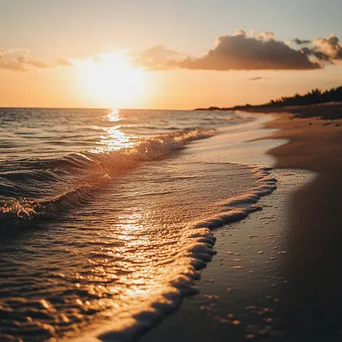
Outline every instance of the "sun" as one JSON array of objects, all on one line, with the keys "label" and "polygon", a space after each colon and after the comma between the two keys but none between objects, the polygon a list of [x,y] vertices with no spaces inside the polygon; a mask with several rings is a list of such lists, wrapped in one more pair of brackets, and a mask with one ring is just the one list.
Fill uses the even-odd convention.
[{"label": "sun", "polygon": [[112,108],[117,108],[128,107],[136,105],[143,95],[145,78],[143,69],[133,67],[130,63],[125,52],[116,52],[101,54],[95,56],[80,63],[80,73],[82,85],[86,92],[93,102],[100,106]]}]

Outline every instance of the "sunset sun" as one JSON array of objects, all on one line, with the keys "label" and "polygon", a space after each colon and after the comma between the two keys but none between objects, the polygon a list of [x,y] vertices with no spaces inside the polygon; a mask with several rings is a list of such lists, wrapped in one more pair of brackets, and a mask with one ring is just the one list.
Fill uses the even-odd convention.
[{"label": "sunset sun", "polygon": [[94,102],[98,103],[100,106],[113,107],[131,106],[142,97],[143,93],[144,77],[144,72],[142,68],[137,68],[133,67],[124,52],[117,52],[113,53],[101,54],[80,63],[79,67],[81,82],[88,96],[92,98]]}]

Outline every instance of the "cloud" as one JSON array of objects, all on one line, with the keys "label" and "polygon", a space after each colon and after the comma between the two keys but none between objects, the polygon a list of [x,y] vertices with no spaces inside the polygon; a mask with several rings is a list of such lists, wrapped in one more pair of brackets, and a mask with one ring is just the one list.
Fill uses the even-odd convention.
[{"label": "cloud", "polygon": [[314,46],[313,50],[316,51],[322,52],[325,56],[329,56],[331,60],[341,60],[342,58],[342,45],[341,45],[338,37],[334,34],[333,34],[328,37],[329,38],[324,38],[320,37],[316,38],[312,41],[312,45]]},{"label": "cloud", "polygon": [[145,51],[135,59],[136,63],[150,70],[163,70],[175,68],[181,68],[195,70],[215,70],[219,71],[234,70],[301,70],[320,69],[322,66],[318,61],[310,59],[311,54],[307,54],[303,51],[294,49],[282,41],[275,40],[272,32],[257,33],[253,32],[248,35],[244,30],[238,29],[234,35],[227,35],[219,36],[216,41],[215,47],[200,57],[191,57],[182,55],[161,45],[152,48]]},{"label": "cloud", "polygon": [[0,69],[3,69],[13,71],[22,71],[20,72],[38,69],[42,69],[53,68],[57,66],[69,66],[73,64],[68,60],[59,58],[56,62],[52,63],[48,63],[40,59],[34,58],[31,55],[30,51],[26,49],[8,49],[0,48]]},{"label": "cloud", "polygon": [[263,79],[263,77],[259,76],[258,77],[254,77],[248,79],[251,81],[255,81]]},{"label": "cloud", "polygon": [[307,56],[312,56],[316,58],[317,60],[322,61],[329,62],[331,61],[331,57],[323,52],[315,48],[305,47],[301,49],[301,51],[302,53]]},{"label": "cloud", "polygon": [[174,63],[180,60],[182,56],[178,53],[172,50],[168,49],[162,45],[157,45],[150,48],[139,54],[133,56],[133,60],[135,64],[142,66],[149,70],[165,70],[171,68]]},{"label": "cloud", "polygon": [[55,65],[66,66],[73,66],[73,63],[68,59],[60,58],[59,57],[55,63]]},{"label": "cloud", "polygon": [[307,45],[311,43],[311,40],[303,40],[296,38],[292,41],[298,45]]},{"label": "cloud", "polygon": [[0,68],[9,70],[14,71],[26,71],[31,69],[40,68],[48,68],[51,66],[41,60],[37,59],[31,57],[29,50],[25,49],[1,49],[0,52],[1,57],[0,60]]},{"label": "cloud", "polygon": [[327,62],[332,64],[336,61],[342,60],[342,46],[340,42],[338,37],[334,34],[333,34],[326,38],[318,37],[311,41],[309,46],[302,48],[301,51],[305,56],[311,56],[321,62]]},{"label": "cloud", "polygon": [[247,36],[243,30],[231,36],[229,35],[222,36],[217,39],[216,46],[202,57],[198,58],[188,58],[180,63],[180,67],[184,68],[195,69],[220,70],[296,70],[315,69],[320,68],[320,64],[310,61],[308,57],[299,51],[293,49],[281,41],[277,41],[272,38],[264,38],[261,36]]}]

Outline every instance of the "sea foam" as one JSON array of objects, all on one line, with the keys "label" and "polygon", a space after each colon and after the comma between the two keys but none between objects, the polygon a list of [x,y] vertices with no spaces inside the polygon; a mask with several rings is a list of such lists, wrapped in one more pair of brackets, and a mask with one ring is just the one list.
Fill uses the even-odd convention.
[{"label": "sea foam", "polygon": [[55,212],[84,204],[92,197],[92,190],[104,185],[110,179],[117,177],[134,168],[143,162],[163,159],[173,153],[182,149],[192,141],[212,137],[215,133],[214,129],[195,128],[146,139],[141,139],[132,147],[116,151],[109,149],[95,149],[87,152],[71,154],[59,159],[40,160],[27,162],[27,171],[5,171],[0,174],[0,180],[4,183],[2,194],[8,194],[5,199],[0,199],[0,222],[8,220],[21,226],[25,220],[31,220],[41,216],[54,216]]},{"label": "sea foam", "polygon": [[199,277],[199,272],[212,258],[216,253],[214,247],[216,239],[212,232],[226,225],[243,219],[253,212],[262,209],[257,203],[261,197],[272,193],[276,188],[276,179],[271,176],[271,168],[267,167],[255,167],[251,173],[255,176],[257,185],[239,196],[223,201],[219,204],[221,208],[218,213],[204,220],[192,223],[187,230],[187,234],[182,237],[184,247],[177,251],[176,259],[179,260],[180,268],[173,268],[173,273],[168,274],[169,284],[163,287],[154,289],[153,294],[142,306],[139,302],[136,306],[131,307],[120,317],[116,317],[115,321],[102,326],[88,334],[84,335],[80,338],[76,338],[75,341],[133,341],[146,330],[157,324],[169,313],[178,307],[182,298],[197,293],[197,289],[194,285],[195,280]]}]

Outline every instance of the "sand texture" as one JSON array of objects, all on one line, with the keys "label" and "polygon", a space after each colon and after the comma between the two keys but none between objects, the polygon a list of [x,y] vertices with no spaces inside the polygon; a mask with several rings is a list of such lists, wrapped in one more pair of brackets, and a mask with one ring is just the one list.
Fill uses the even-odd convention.
[{"label": "sand texture", "polygon": [[310,185],[299,190],[293,197],[290,209],[291,221],[287,231],[292,250],[287,264],[283,271],[287,276],[291,286],[284,309],[292,335],[302,341],[340,341],[342,337],[340,323],[342,319],[342,278],[340,270],[342,262],[342,146],[342,132],[341,119],[329,124],[318,119],[292,119],[288,116],[283,116],[271,123],[268,127],[283,128],[272,137],[290,139],[289,143],[273,149],[269,153],[277,158],[277,168],[303,168],[319,173]]},{"label": "sand texture", "polygon": [[288,139],[288,142],[267,152],[277,160],[273,174],[278,180],[278,190],[261,200],[262,210],[235,224],[222,228],[215,233],[218,239],[215,247],[218,253],[203,273],[198,285],[200,293],[185,300],[180,310],[156,329],[147,334],[141,341],[237,341],[254,340],[259,341],[325,342],[342,340],[342,278],[340,270],[342,263],[342,125],[341,120],[325,121],[317,119],[298,119],[288,114],[276,115],[276,119],[266,127],[279,129],[266,139]]}]

